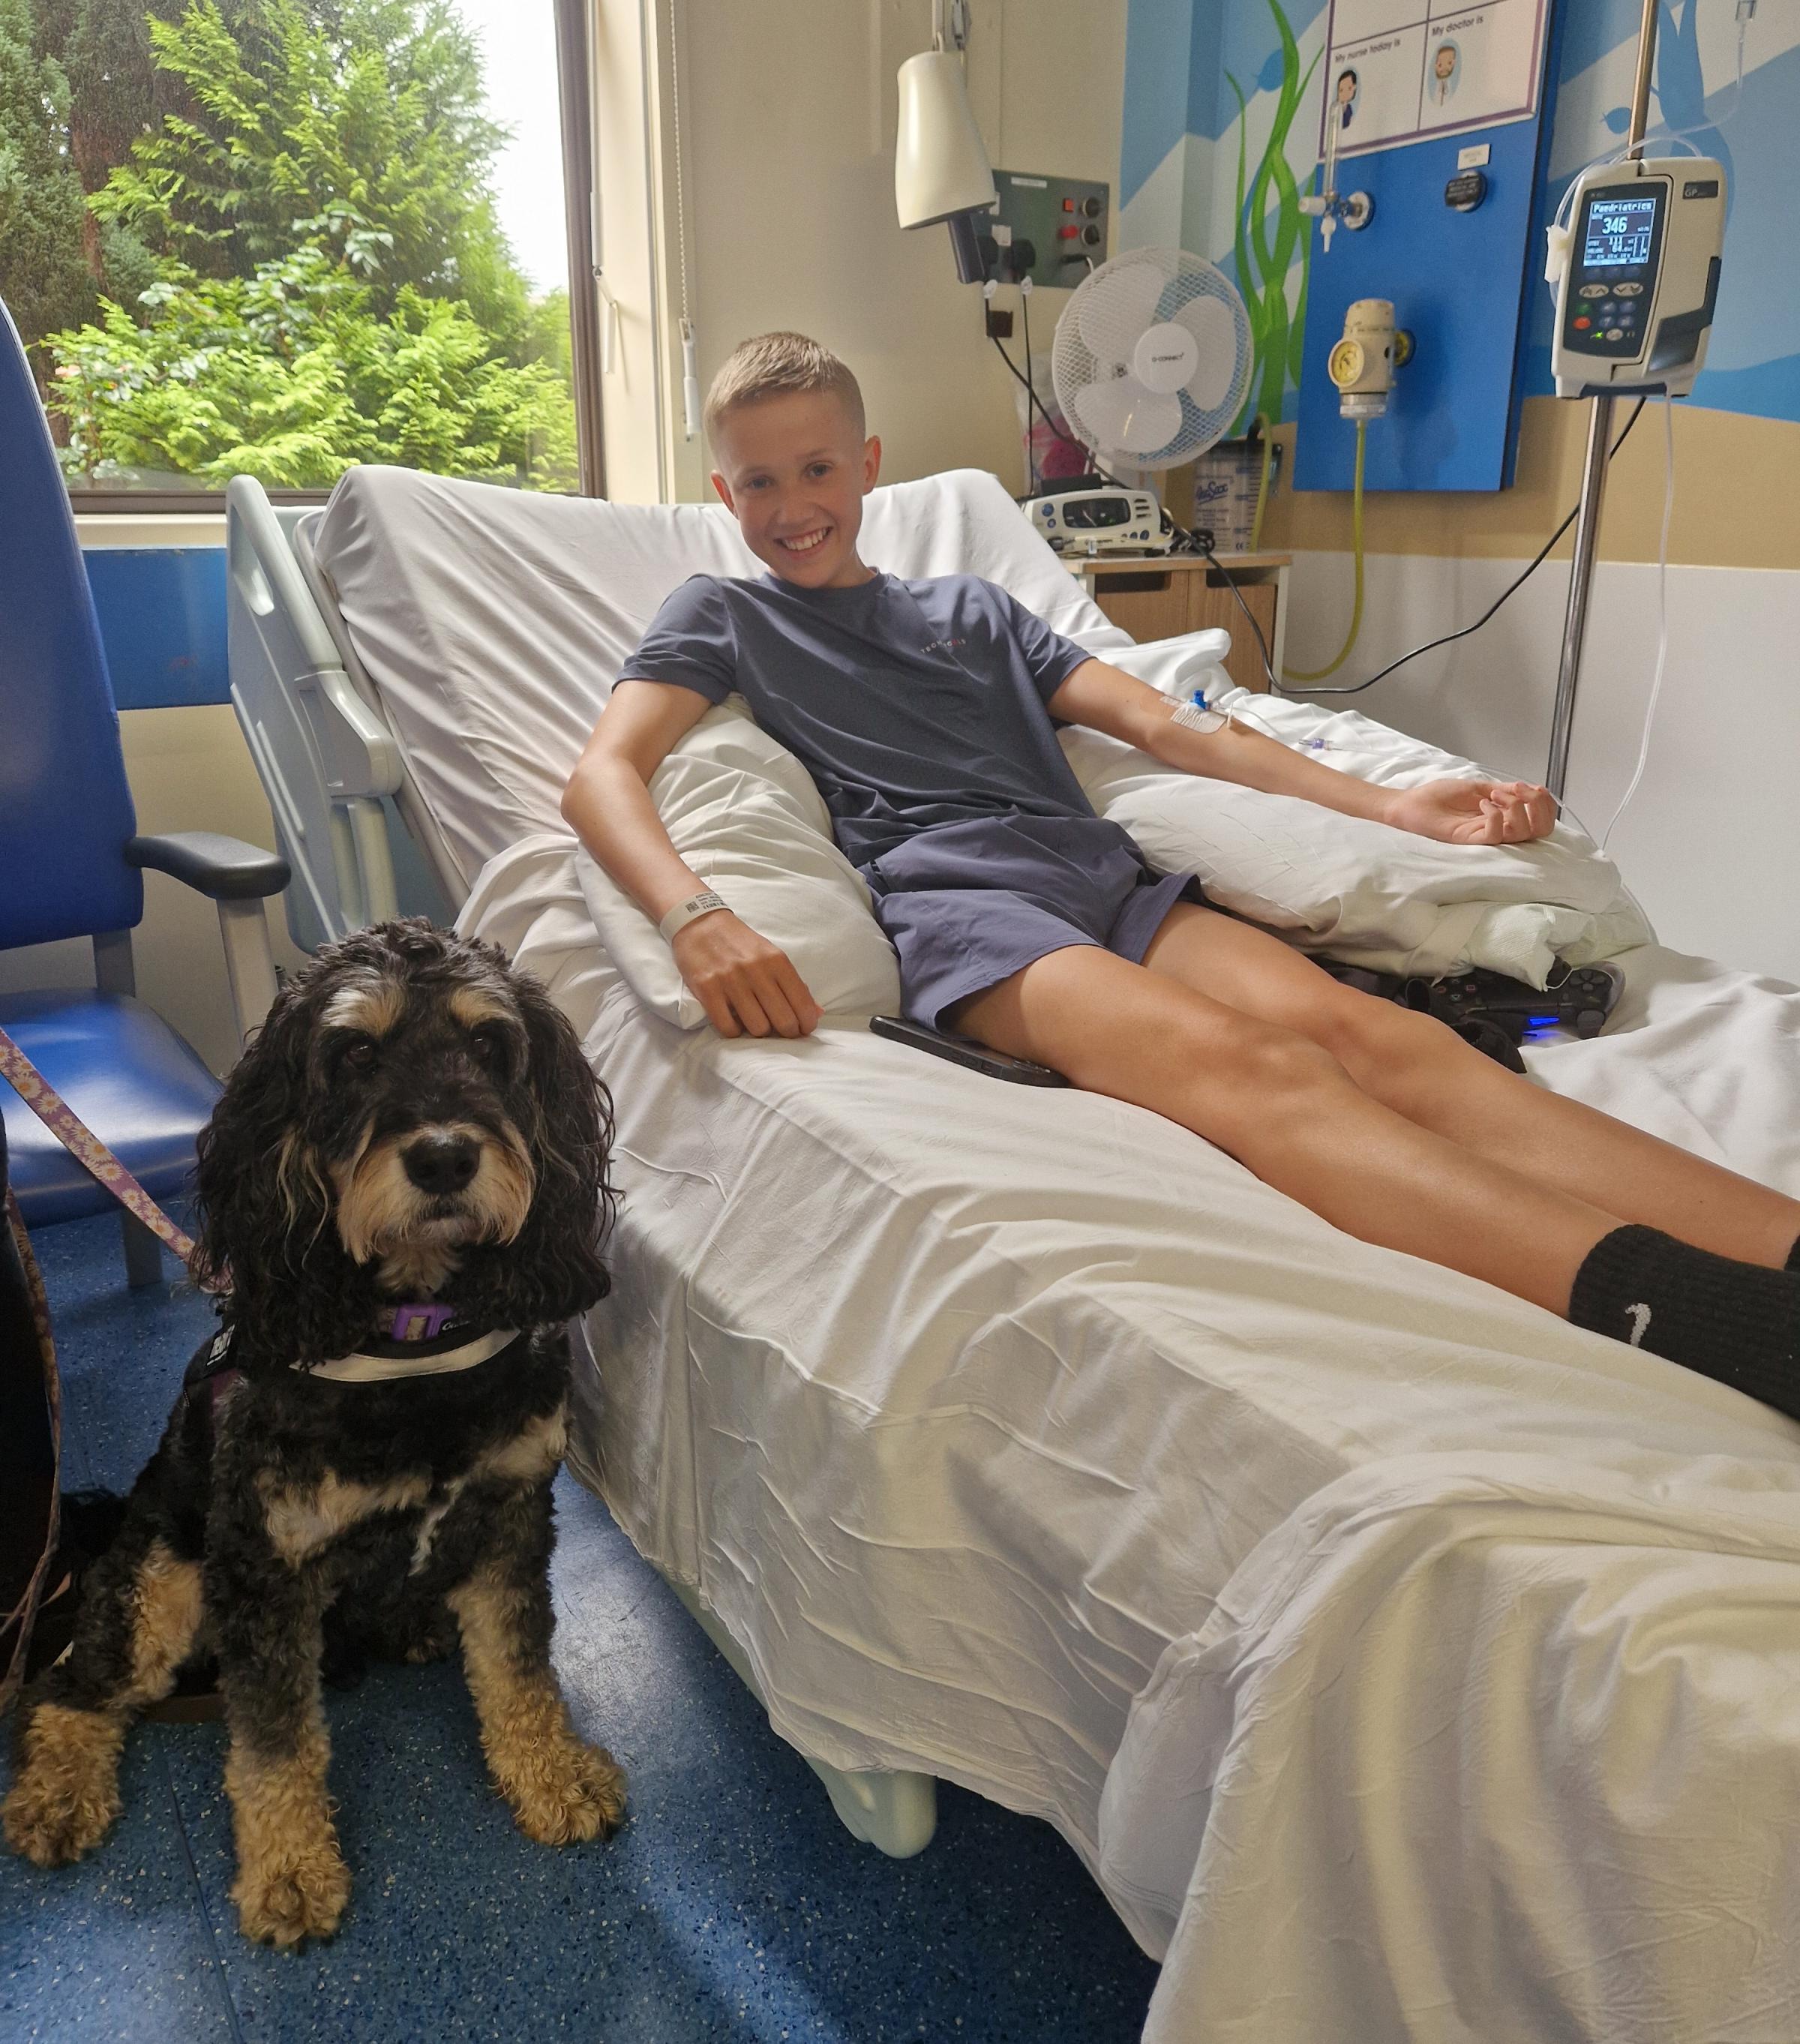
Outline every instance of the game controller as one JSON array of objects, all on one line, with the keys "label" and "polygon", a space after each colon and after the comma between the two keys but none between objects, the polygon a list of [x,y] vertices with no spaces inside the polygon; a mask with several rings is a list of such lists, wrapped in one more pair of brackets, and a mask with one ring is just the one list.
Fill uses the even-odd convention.
[{"label": "game controller", "polygon": [[1572,1028],[1579,1037],[1589,1039],[1600,1033],[1616,1005],[1624,982],[1618,968],[1606,962],[1571,968],[1559,961],[1545,989],[1539,989],[1499,973],[1480,968],[1433,981],[1408,979],[1403,996],[1405,1005],[1457,1026],[1469,1021],[1487,1021],[1501,1028],[1515,1046],[1540,1031],[1560,1026]]}]

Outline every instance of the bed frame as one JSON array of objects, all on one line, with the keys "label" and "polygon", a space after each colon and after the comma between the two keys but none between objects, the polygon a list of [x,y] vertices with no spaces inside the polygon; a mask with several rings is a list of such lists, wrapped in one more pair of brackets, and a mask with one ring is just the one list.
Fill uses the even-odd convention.
[{"label": "bed frame", "polygon": [[[274,508],[257,481],[238,476],[227,486],[228,650],[231,699],[294,874],[286,899],[294,940],[307,951],[369,924],[412,912],[450,923],[467,898],[470,883],[423,801],[313,550],[320,509]],[[805,1755],[850,1833],[895,1858],[914,1856],[931,1841],[936,1823],[935,1780],[908,1772],[842,1771]],[[665,1579],[734,1671],[767,1708],[742,1650],[692,1585]]]}]

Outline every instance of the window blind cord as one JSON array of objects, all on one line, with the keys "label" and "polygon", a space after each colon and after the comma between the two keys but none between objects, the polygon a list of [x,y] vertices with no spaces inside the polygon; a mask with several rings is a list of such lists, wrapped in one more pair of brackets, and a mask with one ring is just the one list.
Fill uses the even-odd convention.
[{"label": "window blind cord", "polygon": [[690,313],[689,258],[685,236],[685,175],[676,0],[668,0],[667,13],[670,48],[670,95],[677,219],[677,263],[681,309],[678,328],[681,346],[685,436],[691,441],[700,431],[701,410],[698,383],[696,336]]}]

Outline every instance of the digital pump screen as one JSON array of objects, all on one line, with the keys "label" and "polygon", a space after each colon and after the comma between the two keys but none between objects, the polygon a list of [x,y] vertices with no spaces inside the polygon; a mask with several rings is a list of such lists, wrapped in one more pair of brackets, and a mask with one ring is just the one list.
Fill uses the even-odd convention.
[{"label": "digital pump screen", "polygon": [[1065,522],[1070,528],[1098,528],[1128,523],[1130,514],[1129,504],[1121,498],[1110,497],[1073,502],[1065,508]]},{"label": "digital pump screen", "polygon": [[1585,269],[1595,270],[1645,265],[1651,255],[1658,201],[1654,195],[1597,200],[1588,209],[1581,260]]}]

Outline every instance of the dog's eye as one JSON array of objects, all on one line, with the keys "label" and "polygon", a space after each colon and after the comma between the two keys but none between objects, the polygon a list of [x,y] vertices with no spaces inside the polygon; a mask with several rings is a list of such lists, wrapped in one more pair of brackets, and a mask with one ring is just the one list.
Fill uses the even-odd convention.
[{"label": "dog's eye", "polygon": [[485,1066],[494,1070],[503,1065],[507,1051],[504,1032],[496,1024],[484,1024],[477,1027],[471,1033],[471,1043],[476,1058]]},{"label": "dog's eye", "polygon": [[365,1035],[351,1039],[344,1047],[342,1055],[343,1063],[353,1069],[364,1072],[372,1068],[377,1061],[378,1048],[374,1039]]}]

